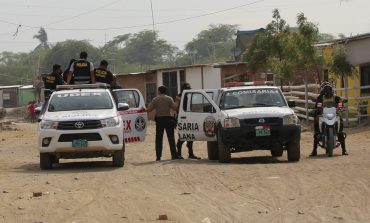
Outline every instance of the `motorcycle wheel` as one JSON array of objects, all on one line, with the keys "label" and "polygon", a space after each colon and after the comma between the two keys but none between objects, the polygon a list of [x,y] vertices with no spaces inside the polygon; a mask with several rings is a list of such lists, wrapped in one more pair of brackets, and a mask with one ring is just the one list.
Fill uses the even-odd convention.
[{"label": "motorcycle wheel", "polygon": [[327,129],[327,135],[328,133],[327,138],[326,145],[327,155],[330,157],[334,156],[333,155],[333,151],[335,143],[334,134],[334,128],[331,127]]}]

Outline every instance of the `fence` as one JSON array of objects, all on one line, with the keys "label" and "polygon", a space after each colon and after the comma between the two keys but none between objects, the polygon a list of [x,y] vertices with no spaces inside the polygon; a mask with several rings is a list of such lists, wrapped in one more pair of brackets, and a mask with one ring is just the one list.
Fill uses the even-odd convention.
[{"label": "fence", "polygon": [[[312,101],[312,99],[316,99],[319,95],[318,93],[321,85],[315,84],[308,84],[307,87],[307,93],[305,85],[295,86],[283,86],[283,92],[287,100],[295,100],[297,105],[294,109],[296,113],[300,118],[307,119],[313,121],[313,117],[309,117],[309,112],[314,108],[315,102]],[[347,126],[351,123],[357,123],[359,124],[369,116],[370,116],[367,112],[369,109],[369,105],[368,101],[370,98],[370,96],[355,97],[351,97],[345,98],[349,101],[345,105],[345,116],[344,120]],[[339,88],[333,88],[336,93],[343,91],[344,93],[347,89],[347,93],[365,89],[370,89],[370,86],[363,86],[359,87]],[[362,104],[363,101],[367,102]],[[344,97],[341,98],[345,99]]]}]

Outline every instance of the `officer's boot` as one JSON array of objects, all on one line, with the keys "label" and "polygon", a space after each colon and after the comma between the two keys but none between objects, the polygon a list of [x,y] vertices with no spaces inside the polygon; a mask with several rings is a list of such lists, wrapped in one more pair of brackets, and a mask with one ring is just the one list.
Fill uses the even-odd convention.
[{"label": "officer's boot", "polygon": [[193,143],[191,142],[187,142],[187,145],[189,153],[189,159],[201,159],[201,158],[194,155],[193,150]]},{"label": "officer's boot", "polygon": [[177,148],[177,154],[179,159],[183,159],[182,154],[182,144],[179,140],[176,146]]},{"label": "officer's boot", "polygon": [[315,134],[314,135],[313,149],[310,155],[311,157],[316,156],[317,156],[318,139],[318,135],[317,133]]},{"label": "officer's boot", "polygon": [[347,151],[346,152],[345,137],[345,133],[343,132],[339,132],[338,135],[338,139],[341,145],[342,151],[342,155],[349,155]]}]

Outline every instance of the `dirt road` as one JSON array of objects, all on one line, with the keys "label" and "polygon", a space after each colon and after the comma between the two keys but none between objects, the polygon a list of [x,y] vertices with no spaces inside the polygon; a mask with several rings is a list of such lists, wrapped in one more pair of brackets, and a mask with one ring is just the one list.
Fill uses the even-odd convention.
[{"label": "dirt road", "polygon": [[[339,156],[340,150],[335,150],[335,157],[329,158],[321,155],[316,158],[307,158],[311,148],[312,135],[308,132],[302,133],[301,150],[301,161],[297,163],[288,163],[285,155],[278,159],[270,157],[268,152],[254,152],[234,154],[231,164],[221,164],[203,159],[198,161],[192,160],[169,161],[169,147],[164,148],[164,161],[154,163],[154,133],[152,124],[145,143],[127,144],[125,168],[112,168],[109,159],[80,160],[61,160],[61,164],[51,171],[40,171],[38,157],[36,124],[24,124],[20,123],[13,126],[20,131],[0,131],[0,222],[156,222],[160,214],[166,214],[169,222],[199,222],[203,223],[216,222],[370,222],[370,127],[351,129],[348,138],[349,156]],[[206,143],[195,143],[195,153],[206,158]],[[42,196],[34,197],[33,192],[38,192],[42,192]]]}]

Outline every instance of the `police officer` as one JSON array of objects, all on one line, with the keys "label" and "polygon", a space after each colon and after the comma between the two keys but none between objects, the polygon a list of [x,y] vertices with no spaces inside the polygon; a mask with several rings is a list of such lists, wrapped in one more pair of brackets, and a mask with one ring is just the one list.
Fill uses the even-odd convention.
[{"label": "police officer", "polygon": [[[69,72],[72,65],[76,60],[77,59],[71,59],[68,66],[63,73],[63,80],[66,84],[67,83]],[[72,85],[74,84],[74,79],[73,74],[69,84],[73,84]]]},{"label": "police officer", "polygon": [[87,56],[88,56],[86,52],[81,52],[80,55],[80,59],[76,61],[72,64],[68,75],[67,84],[71,83],[72,76],[74,76],[75,85],[76,84],[94,84],[95,82],[94,67],[92,63],[88,61],[87,60]]},{"label": "police officer", "polygon": [[[330,104],[340,108],[344,105],[342,105],[342,100],[339,96],[335,96],[332,87],[327,82],[323,87],[321,92],[317,99],[316,100],[315,109],[316,109],[315,113],[314,126],[315,129],[313,149],[310,155],[311,156],[317,156],[317,149],[319,140],[318,137],[320,135],[319,122],[318,117],[321,113],[324,106],[330,106]],[[341,117],[340,120],[340,125],[338,135],[338,139],[341,144],[342,151],[342,155],[348,155],[348,152],[346,150],[345,139],[345,135],[343,131],[343,121]]]},{"label": "police officer", "polygon": [[48,99],[53,91],[55,90],[57,85],[63,85],[62,73],[61,66],[58,64],[54,64],[53,67],[53,72],[44,77],[44,85],[45,89],[44,94],[45,98]]},{"label": "police officer", "polygon": [[108,69],[107,71],[108,63],[106,60],[102,60],[100,63],[100,66],[94,70],[95,76],[95,81],[98,83],[105,83],[113,87],[114,84],[113,79],[113,75]]},{"label": "police officer", "polygon": [[[177,119],[178,117],[180,104],[182,95],[184,90],[188,90],[192,88],[191,87],[189,83],[183,83],[181,87],[181,92],[176,97],[176,103],[179,105],[177,111]],[[194,155],[193,148],[193,141],[187,141],[186,145],[188,149],[189,159],[201,159],[201,158]],[[176,146],[177,148],[177,153],[179,157],[179,158],[183,159],[182,154],[182,146],[185,141],[178,139]],[[188,99],[187,97],[184,97],[184,102],[182,103],[183,105],[184,110],[186,110],[187,103]]]},{"label": "police officer", "polygon": [[170,148],[171,156],[172,160],[179,159],[178,155],[177,155],[175,142],[174,131],[175,126],[171,119],[171,109],[176,112],[177,108],[177,105],[172,98],[166,95],[166,86],[159,86],[157,94],[159,95],[153,99],[146,111],[149,112],[155,110],[156,132],[155,146],[156,152],[156,161],[161,161],[163,142],[163,134],[165,129],[167,136]]}]

